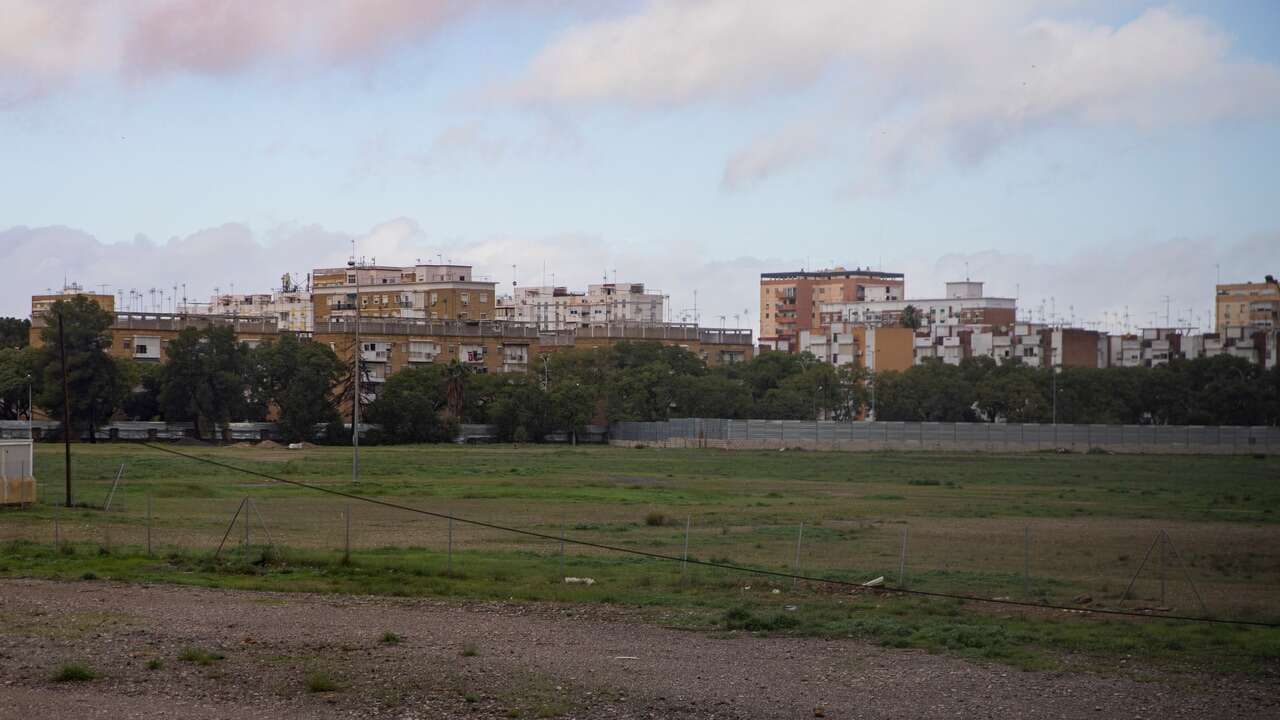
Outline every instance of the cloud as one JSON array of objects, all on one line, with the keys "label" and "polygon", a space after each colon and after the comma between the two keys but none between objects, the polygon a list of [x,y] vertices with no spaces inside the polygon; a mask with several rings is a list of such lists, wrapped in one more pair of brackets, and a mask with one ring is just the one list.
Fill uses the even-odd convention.
[{"label": "cloud", "polygon": [[[1053,127],[1146,129],[1233,119],[1270,119],[1280,113],[1280,67],[1232,57],[1230,38],[1207,20],[1169,8],[1151,8],[1119,26],[1055,18],[1062,2],[940,3],[923,0],[811,0],[799,4],[766,0],[651,0],[633,13],[569,28],[544,48],[506,91],[508,98],[537,107],[622,105],[641,112],[719,102],[738,109],[759,98],[802,98],[815,90],[829,105],[817,114],[839,113],[844,119],[825,128],[828,144],[858,147],[849,160],[863,169],[859,184],[944,162],[975,163],[1024,136]],[[803,141],[776,129],[764,134],[727,161],[725,187],[743,188],[813,157],[824,139],[814,136]],[[791,123],[802,127],[814,119],[801,113]]]},{"label": "cloud", "polygon": [[58,2],[47,0],[7,0],[0,28],[0,109],[48,94],[95,75],[129,78],[136,82],[174,72],[214,75],[229,74],[268,64],[314,66],[353,64],[374,58],[407,43],[427,38],[451,21],[477,7],[498,3],[478,3],[461,0],[331,0],[303,5],[292,0],[137,0],[125,3],[97,0]]}]

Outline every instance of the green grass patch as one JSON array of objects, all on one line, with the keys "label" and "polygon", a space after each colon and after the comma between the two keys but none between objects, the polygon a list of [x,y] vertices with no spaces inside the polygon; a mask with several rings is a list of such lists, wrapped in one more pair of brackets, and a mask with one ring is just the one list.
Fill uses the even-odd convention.
[{"label": "green grass patch", "polygon": [[84,682],[93,680],[98,677],[97,673],[92,670],[89,666],[81,663],[68,663],[59,667],[52,677],[52,680],[56,682]]}]

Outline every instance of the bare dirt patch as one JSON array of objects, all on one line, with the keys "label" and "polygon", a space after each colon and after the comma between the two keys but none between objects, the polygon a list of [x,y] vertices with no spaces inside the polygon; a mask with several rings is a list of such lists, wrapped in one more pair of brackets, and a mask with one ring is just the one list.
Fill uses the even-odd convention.
[{"label": "bare dirt patch", "polygon": [[[632,613],[602,606],[534,605],[260,593],[90,582],[0,581],[6,613],[0,632],[0,718],[62,717],[319,718],[354,717],[435,718],[474,717],[675,718],[1132,717],[1280,717],[1280,695],[1273,678],[1157,676],[1141,680],[1084,673],[1023,672],[911,651],[889,650],[854,641],[757,637],[740,633],[708,635],[636,623]],[[74,662],[88,665],[100,677],[72,685],[51,680],[58,666]]]}]

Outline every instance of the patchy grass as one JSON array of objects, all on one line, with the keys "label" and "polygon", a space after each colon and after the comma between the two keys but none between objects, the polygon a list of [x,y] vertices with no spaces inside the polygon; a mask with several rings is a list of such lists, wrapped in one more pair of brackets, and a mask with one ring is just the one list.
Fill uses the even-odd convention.
[{"label": "patchy grass", "polygon": [[52,676],[52,680],[56,682],[84,682],[93,680],[98,677],[97,673],[92,670],[89,666],[79,663],[69,663],[61,666]]},{"label": "patchy grass", "polygon": [[393,645],[398,644],[402,641],[402,637],[398,634],[390,631],[385,631],[380,638],[380,643],[388,645]]},{"label": "patchy grass", "polygon": [[[289,450],[184,448],[197,455],[270,474],[552,536],[543,540],[455,522],[452,531],[439,519],[353,502],[351,562],[342,564],[343,501],[126,443],[75,447],[78,498],[100,507],[121,461],[129,467],[108,514],[92,507],[55,508],[61,490],[51,483],[44,504],[6,515],[0,547],[0,575],[149,582],[289,592],[325,592],[495,600],[591,602],[625,605],[717,632],[854,636],[885,644],[1032,665],[1079,653],[1101,658],[1150,657],[1158,663],[1250,669],[1276,663],[1275,630],[1203,631],[1198,625],[1124,621],[1041,612],[1007,615],[987,605],[883,596],[857,597],[819,583],[795,587],[755,575],[648,559],[566,544],[564,575],[594,578],[595,585],[567,585],[559,581],[558,535],[620,548],[680,557],[690,516],[689,556],[764,570],[794,571],[799,523],[805,523],[798,566],[805,574],[857,584],[881,575],[896,585],[904,547],[903,581],[914,589],[1070,605],[1082,594],[1096,607],[1115,607],[1159,530],[1167,530],[1174,544],[1165,564],[1168,598],[1161,602],[1157,565],[1148,561],[1126,602],[1129,607],[1171,606],[1179,615],[1200,613],[1188,576],[1214,616],[1280,621],[1280,483],[1280,458],[1029,454],[753,452],[530,446],[412,446],[368,448],[362,455],[362,484],[351,486],[348,448]],[[237,526],[217,563],[211,557],[241,499],[248,495],[256,508],[247,549]],[[60,449],[39,444],[37,466],[43,477],[62,473]],[[143,553],[146,496],[153,497],[155,557]],[[60,519],[63,544],[56,553],[48,547],[54,516]],[[279,544],[269,548],[262,523]],[[112,552],[98,554],[109,536]],[[443,551],[452,540],[452,565]]]},{"label": "patchy grass", "polygon": [[307,673],[304,677],[304,686],[309,693],[333,692],[339,690],[339,685],[330,675],[323,671],[314,670]]},{"label": "patchy grass", "polygon": [[192,646],[183,649],[179,654],[178,659],[184,662],[188,662],[203,666],[208,666],[217,661],[224,659],[224,655],[218,652]]}]

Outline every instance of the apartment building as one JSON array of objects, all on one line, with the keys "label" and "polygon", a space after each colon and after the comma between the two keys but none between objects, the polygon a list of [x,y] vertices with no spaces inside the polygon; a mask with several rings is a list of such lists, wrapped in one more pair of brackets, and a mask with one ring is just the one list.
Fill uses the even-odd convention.
[{"label": "apartment building", "polygon": [[663,322],[667,297],[659,292],[647,291],[643,283],[615,283],[590,284],[585,292],[571,292],[565,287],[548,286],[516,287],[512,295],[499,298],[495,316],[500,319],[537,324],[544,331],[566,330],[592,324],[625,322],[647,324],[659,324]]},{"label": "apartment building", "polygon": [[801,331],[823,331],[820,307],[825,303],[839,303],[900,300],[905,294],[904,274],[838,267],[832,269],[813,271],[762,273],[760,277],[760,348],[799,353]]},{"label": "apartment building", "polygon": [[280,330],[305,333],[313,330],[314,317],[311,293],[303,288],[262,293],[240,294],[221,294],[212,296],[208,303],[190,303],[178,306],[178,314],[196,314],[241,317],[269,317],[275,319]]},{"label": "apartment building", "polygon": [[1016,299],[1010,298],[986,297],[983,291],[984,282],[966,281],[946,283],[945,296],[940,298],[840,301],[825,302],[820,305],[819,318],[822,323],[839,322],[866,323],[882,325],[899,325],[908,305],[914,309],[921,325],[1009,325],[1016,321]]},{"label": "apartment building", "polygon": [[[542,331],[536,324],[507,321],[469,321],[387,317],[362,320],[359,342],[360,357],[370,386],[361,391],[370,399],[376,398],[387,379],[403,369],[428,364],[458,362],[480,373],[524,372],[537,369],[537,359],[546,354],[571,349],[605,348],[620,342],[654,342],[688,349],[713,367],[747,361],[754,355],[751,331],[701,328],[691,325],[617,323],[582,326],[560,331]],[[350,364],[357,349],[353,322],[347,319],[317,320],[314,341],[328,344],[340,357]]]},{"label": "apartment building", "polygon": [[[276,318],[267,316],[223,316],[207,314],[128,312],[116,312],[110,330],[112,342],[106,349],[108,354],[116,358],[159,363],[165,359],[165,348],[178,333],[187,328],[230,327],[240,341],[253,347],[278,335],[280,329]],[[40,333],[48,324],[47,315],[32,315],[32,345],[38,347],[43,344]]]},{"label": "apartment building", "polygon": [[471,266],[447,264],[420,264],[412,266],[383,266],[361,263],[354,267],[318,268],[312,272],[312,292],[313,324],[333,320],[354,319],[358,304],[361,318],[401,318],[435,320],[486,321],[496,319],[496,283],[474,275]]},{"label": "apartment building", "polygon": [[1280,282],[1268,274],[1262,283],[1251,282],[1222,284],[1215,285],[1215,331],[1221,335],[1230,327],[1244,327],[1265,330],[1280,328]]},{"label": "apartment building", "polygon": [[804,330],[800,331],[799,352],[809,352],[818,358],[837,366],[852,364],[872,371],[903,370],[911,366],[913,359],[914,332],[910,328],[894,326],[881,327],[857,323],[834,323],[820,330]]}]

